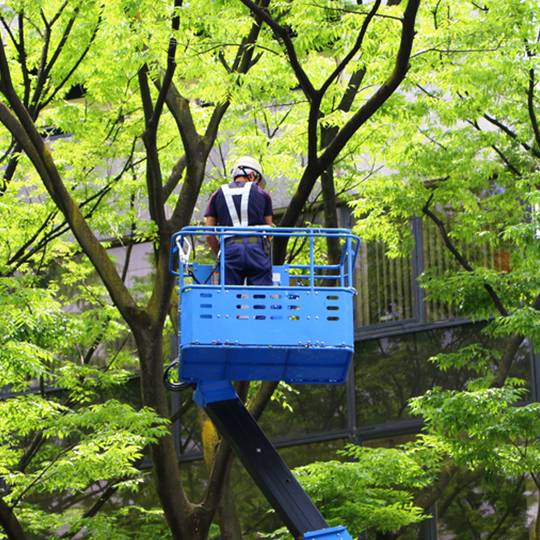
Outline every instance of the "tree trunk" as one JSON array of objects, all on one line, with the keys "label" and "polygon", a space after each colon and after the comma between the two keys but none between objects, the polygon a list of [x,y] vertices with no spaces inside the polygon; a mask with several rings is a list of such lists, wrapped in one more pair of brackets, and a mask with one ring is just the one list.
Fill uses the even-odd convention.
[{"label": "tree trunk", "polygon": [[[215,504],[194,504],[187,499],[180,476],[178,460],[172,434],[168,434],[151,447],[151,455],[156,489],[173,537],[179,540],[206,540],[214,516],[219,506],[220,497],[216,497]],[[152,328],[149,322],[134,330],[141,366],[141,391],[144,405],[152,408],[164,417],[169,417],[169,409],[166,390],[162,380],[163,368],[163,345],[162,328]],[[226,501],[228,511],[221,517],[233,520],[227,524],[227,529],[231,531],[239,530],[239,526],[230,506],[230,501]],[[224,491],[223,483],[209,488]],[[226,466],[230,468],[230,463]]]},{"label": "tree trunk", "polygon": [[535,515],[534,527],[532,531],[531,532],[531,540],[540,540],[540,489],[537,489],[537,493],[538,499],[536,517]]},{"label": "tree trunk", "polygon": [[399,533],[391,532],[377,532],[375,536],[375,540],[397,540],[398,536]]},{"label": "tree trunk", "polygon": [[[321,183],[324,205],[324,226],[327,228],[338,228],[338,223],[337,204],[334,181],[333,166],[329,166],[321,175]],[[327,237],[328,261],[329,264],[338,264],[341,256],[341,251],[338,237]]]},{"label": "tree trunk", "polygon": [[[337,203],[334,179],[334,166],[332,162],[321,174],[321,183],[323,202],[324,226],[327,228],[337,228],[338,224]],[[341,251],[338,239],[333,237],[327,237],[328,264],[335,264],[339,263]],[[335,126],[330,127],[321,127],[321,149],[324,149],[336,135],[338,130]]]},{"label": "tree trunk", "polygon": [[21,525],[14,514],[10,507],[6,504],[2,498],[0,498],[0,524],[7,536],[8,540],[26,540],[26,536]]},{"label": "tree trunk", "polygon": [[[181,482],[176,451],[172,435],[169,434],[150,447],[156,489],[170,529],[174,538],[183,540],[201,538],[206,537],[198,534],[201,528],[191,521],[195,518],[195,509],[185,497]],[[141,366],[141,392],[143,404],[155,410],[163,417],[168,417],[169,413],[166,392],[162,379],[163,337],[160,329],[141,328],[133,331],[136,340]]]},{"label": "tree trunk", "polygon": [[230,479],[232,470],[229,468],[226,475],[223,495],[218,510],[218,516],[217,516],[221,534],[220,536],[221,540],[242,540],[242,535],[240,522],[238,516]]}]

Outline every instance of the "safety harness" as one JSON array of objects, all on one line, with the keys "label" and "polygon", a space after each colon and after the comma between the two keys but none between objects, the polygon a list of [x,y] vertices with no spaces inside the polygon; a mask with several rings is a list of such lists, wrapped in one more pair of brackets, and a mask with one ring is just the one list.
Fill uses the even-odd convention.
[{"label": "safety harness", "polygon": [[[236,227],[249,227],[248,218],[248,207],[249,197],[252,185],[252,182],[246,182],[242,187],[231,187],[228,185],[223,185],[221,188],[233,226]],[[239,216],[233,200],[233,195],[241,195],[240,208],[240,214]]]}]

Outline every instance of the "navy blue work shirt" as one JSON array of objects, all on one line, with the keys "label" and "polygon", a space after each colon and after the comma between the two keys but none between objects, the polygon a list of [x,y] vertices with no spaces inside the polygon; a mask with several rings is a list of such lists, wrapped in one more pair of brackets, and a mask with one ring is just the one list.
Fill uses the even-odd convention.
[{"label": "navy blue work shirt", "polygon": [[[253,183],[250,190],[248,202],[248,226],[265,225],[265,216],[273,216],[272,203],[270,195],[256,184]],[[230,216],[223,192],[220,188],[212,194],[203,217],[213,217],[217,219],[217,226],[233,227],[233,222]],[[238,215],[240,215],[240,209],[241,195],[233,195],[232,197]],[[233,181],[228,185],[232,188],[242,187],[246,183]]]}]

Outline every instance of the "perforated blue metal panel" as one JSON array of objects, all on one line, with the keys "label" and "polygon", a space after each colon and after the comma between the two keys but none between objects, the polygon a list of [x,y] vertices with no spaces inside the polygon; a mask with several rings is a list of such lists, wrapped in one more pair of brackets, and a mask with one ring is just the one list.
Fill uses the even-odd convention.
[{"label": "perforated blue metal panel", "polygon": [[193,286],[184,288],[181,293],[181,312],[182,346],[204,344],[223,345],[308,346],[324,347],[328,346],[353,347],[352,306],[352,291],[328,288],[312,290],[252,287],[221,288]]},{"label": "perforated blue metal panel", "polygon": [[193,286],[184,288],[181,295],[181,380],[194,381],[205,379],[282,380],[290,382],[344,382],[353,350],[352,291],[333,288],[306,290],[274,287],[262,288],[248,287],[222,288]]}]

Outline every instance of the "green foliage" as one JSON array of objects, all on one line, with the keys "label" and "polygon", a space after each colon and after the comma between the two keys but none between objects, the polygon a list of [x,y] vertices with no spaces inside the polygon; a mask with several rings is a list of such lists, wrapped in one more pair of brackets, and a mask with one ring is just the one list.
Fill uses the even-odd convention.
[{"label": "green foliage", "polygon": [[454,352],[440,353],[430,358],[430,361],[436,365],[443,371],[447,371],[451,369],[456,369],[467,368],[478,374],[482,374],[493,365],[495,359],[493,351],[484,347],[477,343],[473,343]]},{"label": "green foliage", "polygon": [[489,326],[487,330],[491,335],[496,336],[526,335],[536,342],[540,337],[540,312],[529,305],[515,310],[508,316],[504,317],[497,317]]},{"label": "green foliage", "polygon": [[[441,220],[451,241],[473,267],[470,272],[446,252],[447,267],[428,270],[422,281],[429,298],[453,306],[456,314],[474,320],[492,320],[486,331],[494,339],[492,348],[473,344],[458,352],[436,355],[432,361],[443,370],[467,370],[480,377],[461,393],[434,390],[412,402],[413,411],[427,418],[427,432],[416,444],[391,450],[348,449],[345,463],[313,464],[298,473],[333,522],[346,522],[357,533],[367,528],[390,531],[424,519],[412,496],[433,482],[443,459],[466,468],[514,476],[538,469],[536,406],[514,407],[524,391],[513,384],[490,390],[501,360],[501,342],[516,335],[538,336],[540,321],[533,303],[540,292],[538,225],[538,141],[534,140],[527,98],[531,69],[538,70],[537,3],[531,0],[485,0],[481,4],[438,0],[422,1],[408,77],[398,92],[350,140],[334,165],[337,192],[347,193],[362,240],[382,240],[392,257],[411,252],[410,218],[419,217],[433,226],[428,210]],[[217,104],[230,103],[215,142],[228,156],[211,165],[201,191],[209,194],[227,174],[228,162],[246,152],[260,157],[271,178],[300,178],[306,153],[306,100],[300,93],[282,44],[264,24],[254,50],[256,61],[246,75],[230,69],[254,19],[239,1],[194,0],[179,7],[179,29],[171,30],[172,2],[127,0],[63,2],[59,0],[11,0],[1,5],[0,14],[8,23],[24,12],[25,54],[16,49],[20,34],[4,35],[15,90],[31,102],[40,133],[47,134],[53,128],[66,135],[49,139],[51,151],[59,172],[95,234],[109,245],[124,246],[128,232],[134,240],[158,244],[158,227],[148,211],[147,154],[140,135],[146,130],[138,85],[139,70],[146,64],[150,78],[160,78],[167,64],[166,46],[172,34],[177,41],[175,84],[191,109],[194,127],[203,134]],[[0,385],[14,393],[0,404],[0,474],[7,488],[1,497],[14,504],[16,516],[35,535],[52,536],[62,526],[95,538],[163,537],[163,514],[149,505],[84,517],[84,504],[65,502],[71,495],[110,485],[133,491],[143,476],[137,468],[146,447],[167,431],[166,422],[148,409],[139,410],[110,396],[120,392],[137,362],[126,326],[71,235],[27,156],[16,152],[16,172],[0,199]],[[355,42],[371,4],[326,1],[271,2],[271,12],[290,33],[300,61],[317,89]],[[361,51],[320,103],[322,128],[341,127],[393,70],[401,30],[403,3],[383,6],[367,32]],[[189,137],[179,133],[173,116],[164,113],[156,136],[164,182],[182,155]],[[43,107],[30,101],[40,83],[44,20],[50,21],[61,10],[51,34],[50,51],[63,42],[60,55],[44,79]],[[366,70],[349,112],[338,107],[352,74]],[[150,297],[151,275],[129,286],[133,297],[144,306]],[[296,396],[284,385],[274,398],[285,410]],[[68,101],[67,92],[78,84],[84,87],[83,98]],[[493,263],[495,252],[509,255],[505,269]],[[2,127],[0,141],[4,153],[13,141]],[[488,289],[493,290],[509,314],[497,310]],[[176,192],[164,204],[169,214],[179,200]],[[70,36],[61,42],[71,17],[75,17]],[[381,378],[393,375],[376,367],[371,371]],[[42,499],[59,501],[54,511]],[[317,255],[323,257],[326,247],[317,244]],[[153,98],[159,90],[150,84]]]},{"label": "green foliage", "polygon": [[[4,486],[2,496],[6,503],[13,505],[18,518],[32,533],[48,536],[61,527],[73,527],[74,533],[81,527],[90,527],[86,520],[81,520],[86,508],[68,506],[55,512],[47,511],[34,502],[36,498],[62,500],[95,488],[99,485],[114,485],[118,493],[136,491],[142,478],[139,468],[146,447],[168,431],[168,422],[146,408],[136,410],[132,405],[106,398],[106,393],[113,394],[127,382],[128,372],[107,359],[108,354],[116,355],[114,344],[121,328],[115,328],[114,315],[94,309],[94,322],[90,314],[65,311],[58,299],[62,297],[56,287],[41,288],[31,276],[0,278],[0,385],[15,392],[0,400],[0,476]],[[75,347],[89,347],[100,337],[101,351],[92,360],[96,363],[81,362]],[[113,527],[105,514],[95,525],[97,536],[100,528]]]},{"label": "green foliage", "polygon": [[422,449],[404,446],[400,448],[376,449],[349,445],[340,454],[349,461],[317,462],[294,470],[300,481],[319,506],[331,525],[346,524],[350,532],[355,536],[366,530],[394,531],[404,526],[419,522],[426,518],[421,508],[415,505],[413,498],[413,491],[428,486],[433,479],[437,464],[436,455],[426,447]]},{"label": "green foliage", "polygon": [[504,388],[483,388],[466,391],[445,391],[435,389],[418,398],[412,399],[411,406],[414,413],[423,416],[427,424],[426,441],[445,452],[458,464],[472,470],[484,470],[494,474],[518,477],[530,471],[537,471],[540,464],[540,423],[539,418],[540,404],[534,403],[516,406],[517,402],[524,397],[524,388],[518,383],[514,384],[510,381]]},{"label": "green foliage", "polygon": [[[431,358],[434,367],[449,373],[468,373],[474,377],[463,391],[434,388],[409,402],[410,411],[426,420],[425,432],[412,447],[430,449],[435,470],[467,470],[478,474],[480,487],[464,496],[464,487],[452,484],[451,492],[461,506],[458,511],[452,506],[447,518],[457,538],[473,538],[485,531],[489,537],[522,538],[525,533],[505,528],[504,517],[516,511],[514,503],[522,500],[523,476],[538,472],[538,403],[526,403],[527,389],[508,375],[505,353],[514,359],[519,353],[511,350],[511,340],[523,335],[536,342],[539,336],[538,285],[539,252],[538,231],[539,140],[535,139],[533,112],[538,112],[538,41],[537,37],[538,3],[513,1],[506,2],[488,1],[480,3],[423,2],[410,69],[404,84],[369,124],[370,135],[363,140],[362,152],[370,157],[353,165],[358,180],[352,184],[355,194],[349,200],[356,219],[355,230],[365,241],[383,241],[390,258],[410,253],[412,244],[411,218],[422,218],[425,245],[437,251],[438,262],[420,278],[429,302],[440,302],[453,315],[475,321],[490,320],[480,340],[457,350],[439,352]],[[372,384],[383,401],[386,378],[393,376],[401,382],[404,375],[390,373],[393,365]],[[394,370],[408,370],[408,358],[396,356],[403,363]],[[495,509],[492,516],[481,501]],[[378,366],[367,365],[370,376]],[[418,487],[405,487],[418,495]],[[529,86],[531,72],[536,85]],[[410,449],[399,449],[405,456]],[[428,483],[436,480],[435,471]]]}]

